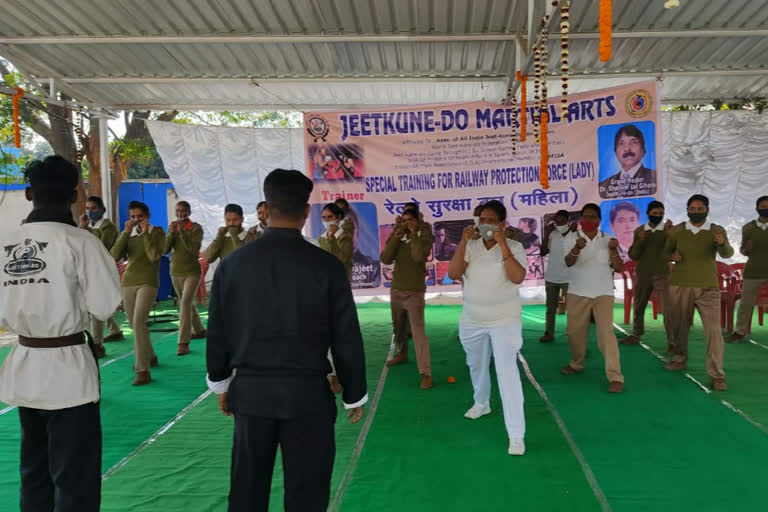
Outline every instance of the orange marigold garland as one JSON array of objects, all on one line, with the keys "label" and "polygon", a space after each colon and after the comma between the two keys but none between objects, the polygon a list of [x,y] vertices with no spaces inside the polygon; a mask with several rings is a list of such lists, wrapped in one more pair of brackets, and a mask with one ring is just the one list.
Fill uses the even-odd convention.
[{"label": "orange marigold garland", "polygon": [[540,169],[540,174],[539,178],[541,186],[545,190],[549,188],[548,165],[548,122],[549,116],[548,111],[544,110],[541,114],[541,124],[540,147],[541,152]]},{"label": "orange marigold garland", "polygon": [[600,0],[599,7],[599,31],[600,35],[599,46],[599,54],[601,62],[606,62],[610,59],[612,50],[612,40],[612,0]]},{"label": "orange marigold garland", "polygon": [[12,115],[13,119],[14,141],[15,148],[21,148],[21,135],[20,130],[19,107],[19,100],[24,96],[24,91],[20,87],[16,87],[16,93],[12,97],[12,105],[13,111]]},{"label": "orange marigold garland", "polygon": [[516,71],[516,79],[521,82],[521,91],[520,114],[520,141],[525,143],[527,135],[527,75],[522,75],[520,71]]}]

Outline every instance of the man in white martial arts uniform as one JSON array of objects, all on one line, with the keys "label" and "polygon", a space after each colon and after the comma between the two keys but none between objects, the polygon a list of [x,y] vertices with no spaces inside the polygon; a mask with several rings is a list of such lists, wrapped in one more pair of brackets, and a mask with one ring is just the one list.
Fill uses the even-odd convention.
[{"label": "man in white martial arts uniform", "polygon": [[120,280],[114,261],[100,240],[87,231],[78,228],[72,217],[71,207],[77,198],[78,171],[73,164],[58,156],[50,156],[42,161],[33,161],[26,169],[25,176],[29,184],[25,194],[33,203],[33,209],[24,224],[4,238],[0,258],[0,328],[16,332],[20,338],[0,368],[0,400],[18,408],[21,425],[21,512],[98,512],[100,506],[102,441],[99,404],[100,396],[99,373],[91,342],[86,344],[86,333],[91,317],[105,322],[121,302]]},{"label": "man in white martial arts uniform", "polygon": [[[461,241],[449,266],[449,277],[454,280],[463,279],[464,304],[459,329],[460,339],[465,350],[474,391],[474,405],[466,412],[465,417],[475,419],[490,413],[490,396],[491,390],[490,359],[493,353],[505,423],[509,439],[508,454],[521,456],[525,451],[524,439],[525,425],[523,404],[524,400],[517,361],[517,356],[523,344],[522,333],[521,308],[518,286],[525,278],[527,270],[527,257],[522,244],[505,236],[506,209],[501,202],[495,200],[484,204],[480,210],[479,225],[465,228]],[[475,238],[478,230],[481,237]]]}]

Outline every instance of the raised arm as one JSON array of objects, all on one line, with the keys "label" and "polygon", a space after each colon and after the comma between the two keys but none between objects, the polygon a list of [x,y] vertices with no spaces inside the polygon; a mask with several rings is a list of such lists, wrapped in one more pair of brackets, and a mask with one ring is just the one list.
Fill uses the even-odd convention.
[{"label": "raised arm", "polygon": [[455,251],[448,268],[448,275],[451,280],[459,280],[463,277],[469,262],[468,263],[466,252],[468,241],[472,239],[475,235],[475,230],[474,226],[468,226],[464,228],[460,242]]},{"label": "raised arm", "polygon": [[411,257],[417,262],[425,262],[428,258],[432,250],[434,243],[434,236],[431,229],[420,229],[413,233],[412,232],[411,251]]},{"label": "raised arm", "polygon": [[392,232],[387,240],[385,247],[380,256],[380,259],[383,264],[389,265],[393,263],[404,231],[401,227],[397,226]]}]

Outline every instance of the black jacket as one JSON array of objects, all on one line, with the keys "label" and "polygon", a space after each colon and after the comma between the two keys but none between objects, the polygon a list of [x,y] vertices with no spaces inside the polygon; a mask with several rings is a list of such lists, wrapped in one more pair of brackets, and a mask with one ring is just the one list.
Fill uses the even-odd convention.
[{"label": "black jacket", "polygon": [[631,181],[630,189],[625,191],[621,189],[621,171],[599,183],[599,193],[601,198],[608,199],[622,197],[634,197],[655,194],[657,189],[657,179],[656,170],[645,168],[642,164]]},{"label": "black jacket", "polygon": [[363,344],[355,305],[344,267],[336,257],[306,241],[298,230],[269,228],[261,238],[240,248],[221,263],[216,271],[211,291],[207,343],[207,367],[209,378],[215,382],[225,380],[235,368],[237,373],[229,388],[228,405],[232,412],[263,417],[290,418],[317,413],[336,406],[326,379],[328,348],[332,352],[338,377],[343,387],[343,401],[348,404],[358,403],[367,394]]}]

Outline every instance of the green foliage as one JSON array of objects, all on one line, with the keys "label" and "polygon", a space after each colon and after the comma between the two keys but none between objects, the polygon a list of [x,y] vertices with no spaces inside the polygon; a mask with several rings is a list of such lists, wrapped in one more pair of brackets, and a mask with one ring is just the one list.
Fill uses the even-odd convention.
[{"label": "green foliage", "polygon": [[113,140],[110,144],[112,151],[118,151],[125,160],[136,162],[147,166],[157,154],[152,145],[148,144],[141,140],[135,139],[124,139]]},{"label": "green foliage", "polygon": [[301,127],[302,123],[302,117],[300,112],[234,112],[225,111],[221,112],[182,112],[172,121],[179,124],[201,124],[215,126],[224,126],[270,128],[288,128]]}]

